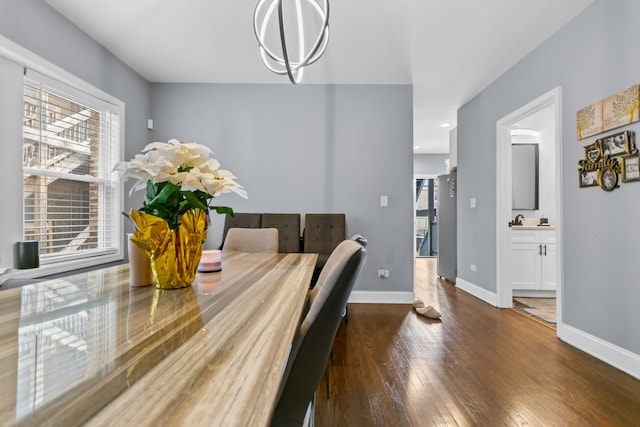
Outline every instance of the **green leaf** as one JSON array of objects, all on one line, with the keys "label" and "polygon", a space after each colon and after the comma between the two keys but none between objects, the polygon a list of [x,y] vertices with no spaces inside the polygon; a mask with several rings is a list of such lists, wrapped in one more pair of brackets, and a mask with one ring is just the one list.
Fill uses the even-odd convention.
[{"label": "green leaf", "polygon": [[177,216],[182,215],[190,209],[188,201],[184,200],[182,200],[177,206],[177,212],[176,214]]},{"label": "green leaf", "polygon": [[162,206],[157,205],[155,206],[146,204],[143,208],[140,209],[140,210],[149,214],[160,217],[166,220],[167,220],[172,217],[171,213],[166,209]]},{"label": "green leaf", "polygon": [[198,208],[208,212],[208,207],[194,192],[188,191],[182,191],[181,193],[184,198],[188,203],[190,209]]},{"label": "green leaf", "polygon": [[156,194],[157,190],[157,186],[154,184],[149,180],[147,180],[146,186],[145,203],[147,203],[151,202],[154,198]]},{"label": "green leaf", "polygon": [[233,217],[234,215],[233,209],[229,207],[221,206],[213,206],[215,207],[211,207],[211,209],[216,211],[216,213],[221,214],[228,214]]},{"label": "green leaf", "polygon": [[162,182],[154,184],[149,179],[147,182],[145,198],[141,211],[159,217],[166,221],[171,229],[177,229],[180,223],[180,217],[190,209],[201,209],[207,212],[214,209],[217,214],[227,214],[233,217],[234,213],[232,208],[223,206],[215,206],[209,207],[213,197],[207,193],[199,190],[187,191],[183,191],[180,186],[167,182]]},{"label": "green leaf", "polygon": [[149,204],[154,205],[158,204],[167,205],[171,196],[175,194],[176,192],[180,190],[179,186],[169,182],[167,182],[158,194],[151,200]]}]

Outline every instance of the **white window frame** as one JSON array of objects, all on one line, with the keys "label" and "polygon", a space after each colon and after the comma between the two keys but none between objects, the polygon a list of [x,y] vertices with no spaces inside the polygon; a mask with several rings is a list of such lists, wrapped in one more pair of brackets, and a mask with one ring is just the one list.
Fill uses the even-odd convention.
[{"label": "white window frame", "polygon": [[[52,63],[38,56],[4,37],[0,35],[0,55],[6,59],[64,84],[84,93],[102,100],[117,107],[119,111],[118,140],[115,148],[118,152],[117,157],[121,159],[124,152],[125,106],[124,102],[99,89]],[[84,258],[61,260],[50,263],[41,263],[40,268],[20,270],[5,270],[14,266],[12,260],[0,259],[0,283],[7,278],[33,278],[75,270],[123,260],[124,256],[123,245],[124,225],[122,215],[117,214],[123,210],[124,202],[124,187],[118,177],[114,192],[113,210],[115,215],[112,230],[115,246],[112,251],[94,256]],[[19,210],[21,219],[20,228],[22,229],[23,220],[22,213],[22,202],[16,206],[12,205],[11,209]],[[22,128],[22,121],[16,125]],[[24,111],[23,103],[19,108]],[[20,187],[23,179],[19,179]]]}]

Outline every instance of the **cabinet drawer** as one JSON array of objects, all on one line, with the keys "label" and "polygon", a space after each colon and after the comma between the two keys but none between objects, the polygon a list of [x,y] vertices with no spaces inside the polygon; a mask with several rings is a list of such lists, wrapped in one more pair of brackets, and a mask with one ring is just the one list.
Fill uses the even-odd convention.
[{"label": "cabinet drawer", "polygon": [[540,243],[540,231],[536,230],[512,230],[512,243]]},{"label": "cabinet drawer", "polygon": [[512,230],[512,243],[556,243],[556,230]]}]

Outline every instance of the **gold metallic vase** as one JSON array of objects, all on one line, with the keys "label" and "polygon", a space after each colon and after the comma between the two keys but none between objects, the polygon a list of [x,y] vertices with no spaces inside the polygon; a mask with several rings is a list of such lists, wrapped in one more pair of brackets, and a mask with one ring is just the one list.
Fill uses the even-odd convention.
[{"label": "gold metallic vase", "polygon": [[149,257],[154,278],[157,288],[166,289],[175,289],[190,286],[194,282],[204,243],[207,234],[206,227],[206,213],[198,208],[187,212],[182,216],[179,228],[174,230],[170,229],[167,222],[161,218],[138,211],[132,210],[130,215],[137,227],[135,234],[131,237],[131,241],[144,250]]}]

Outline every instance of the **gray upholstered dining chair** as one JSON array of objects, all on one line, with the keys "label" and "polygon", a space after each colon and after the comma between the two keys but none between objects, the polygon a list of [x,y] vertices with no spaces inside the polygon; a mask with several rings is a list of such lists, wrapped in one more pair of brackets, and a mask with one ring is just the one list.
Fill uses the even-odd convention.
[{"label": "gray upholstered dining chair", "polygon": [[232,251],[252,253],[263,252],[278,252],[278,230],[274,228],[230,228],[227,233],[222,249],[223,252]]},{"label": "gray upholstered dining chair", "polygon": [[331,254],[321,273],[316,286],[309,294],[310,304],[309,309],[300,326],[298,334],[294,340],[289,360],[284,374],[279,396],[271,422],[272,427],[302,426],[309,407],[313,418],[313,409],[314,395],[325,371],[334,339],[340,323],[341,315],[366,257],[366,249],[355,240],[343,240]]},{"label": "gray upholstered dining chair", "polygon": [[350,239],[355,241],[361,244],[362,246],[366,248],[368,243],[368,240],[361,234],[354,234]]},{"label": "gray upholstered dining chair", "polygon": [[298,213],[262,213],[262,228],[278,228],[278,247],[279,247],[278,251],[282,253],[298,253],[301,249],[300,229],[301,219],[301,215]]},{"label": "gray upholstered dining chair", "polygon": [[262,220],[262,213],[239,213],[237,212],[232,216],[226,213],[225,218],[222,240],[222,247],[227,235],[229,229],[234,228],[261,228]]},{"label": "gray upholstered dining chair", "polygon": [[346,238],[346,218],[345,214],[338,214],[333,213],[329,214],[305,214],[304,241],[303,253],[317,253],[318,257],[312,281],[312,286],[314,286],[320,273],[333,250]]}]

